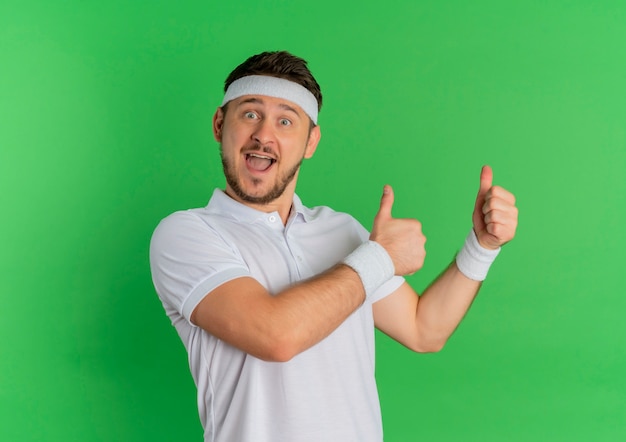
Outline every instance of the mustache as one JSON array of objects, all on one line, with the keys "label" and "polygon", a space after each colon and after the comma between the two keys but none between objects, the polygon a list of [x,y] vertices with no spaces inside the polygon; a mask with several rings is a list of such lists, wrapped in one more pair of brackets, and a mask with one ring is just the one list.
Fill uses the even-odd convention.
[{"label": "mustache", "polygon": [[264,146],[257,142],[255,143],[254,143],[249,146],[244,147],[243,151],[244,153],[257,152],[261,152],[269,154],[273,156],[273,157],[277,157],[276,153],[272,148],[268,146]]}]

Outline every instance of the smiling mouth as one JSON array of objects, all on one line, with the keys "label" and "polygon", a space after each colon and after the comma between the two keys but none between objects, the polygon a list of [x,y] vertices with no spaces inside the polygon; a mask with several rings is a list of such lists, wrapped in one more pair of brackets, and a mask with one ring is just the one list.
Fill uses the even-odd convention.
[{"label": "smiling mouth", "polygon": [[276,161],[276,160],[268,156],[257,153],[246,153],[245,157],[247,165],[253,170],[263,172],[269,169]]}]

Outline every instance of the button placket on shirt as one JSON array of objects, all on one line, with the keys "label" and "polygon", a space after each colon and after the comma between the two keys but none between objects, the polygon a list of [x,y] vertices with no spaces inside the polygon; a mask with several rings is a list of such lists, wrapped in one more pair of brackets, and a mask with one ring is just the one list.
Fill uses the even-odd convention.
[{"label": "button placket on shirt", "polygon": [[300,248],[298,242],[295,238],[293,234],[290,233],[296,223],[290,223],[286,228],[284,234],[285,242],[291,254],[298,269],[301,278],[305,278],[313,276],[313,275],[304,257],[303,251]]},{"label": "button placket on shirt", "polygon": [[297,272],[298,276],[298,280],[312,276],[312,273],[304,258],[302,251],[299,247],[297,241],[290,232],[294,226],[303,220],[291,220],[286,227],[282,225],[281,218],[276,214],[272,213],[265,216],[265,223],[275,234],[279,234],[288,254],[292,257],[291,262],[294,266],[293,270]]},{"label": "button placket on shirt", "polygon": [[266,225],[272,233],[278,243],[284,251],[285,258],[292,257],[288,261],[289,270],[292,275],[292,282],[298,281],[302,278],[301,273],[300,264],[302,257],[293,251],[289,241],[285,226],[283,226],[281,219],[277,214],[274,213],[268,214],[263,218]]}]

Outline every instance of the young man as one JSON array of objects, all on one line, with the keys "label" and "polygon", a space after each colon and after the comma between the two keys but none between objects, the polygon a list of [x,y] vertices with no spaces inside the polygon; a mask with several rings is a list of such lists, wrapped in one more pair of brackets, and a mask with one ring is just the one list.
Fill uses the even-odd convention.
[{"label": "young man", "polygon": [[473,229],[456,259],[420,297],[401,277],[423,267],[425,238],[418,220],[392,218],[393,190],[385,185],[371,235],[352,217],[326,207],[306,208],[295,193],[300,163],[314,154],[321,135],[316,119],[322,103],[322,94],[305,61],[284,51],[254,55],[234,70],[225,82],[225,96],[213,119],[213,133],[220,146],[226,185],[225,191],[216,189],[207,207],[174,213],[160,223],[152,238],[150,257],[154,284],[165,309],[189,353],[190,368],[198,390],[198,406],[206,441],[250,441],[259,442],[338,441],[379,442],[384,438],[374,374],[374,326],[417,353],[438,351],[462,320],[500,247],[514,237],[518,215],[512,193],[493,185],[491,168],[483,167],[473,217]]}]

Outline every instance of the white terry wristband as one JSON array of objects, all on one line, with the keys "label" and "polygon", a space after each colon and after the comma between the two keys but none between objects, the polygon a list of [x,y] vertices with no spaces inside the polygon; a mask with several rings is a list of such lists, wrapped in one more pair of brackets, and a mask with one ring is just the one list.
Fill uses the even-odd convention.
[{"label": "white terry wristband", "polygon": [[456,260],[457,267],[464,275],[473,280],[482,281],[486,278],[489,268],[500,252],[501,248],[493,250],[482,247],[479,243],[473,228],[466,239],[463,247],[457,255]]},{"label": "white terry wristband", "polygon": [[395,268],[392,260],[387,252],[381,245],[374,241],[367,241],[362,244],[343,260],[343,264],[352,268],[360,277],[366,293],[366,298],[372,294],[383,284],[393,277],[395,273]]}]

